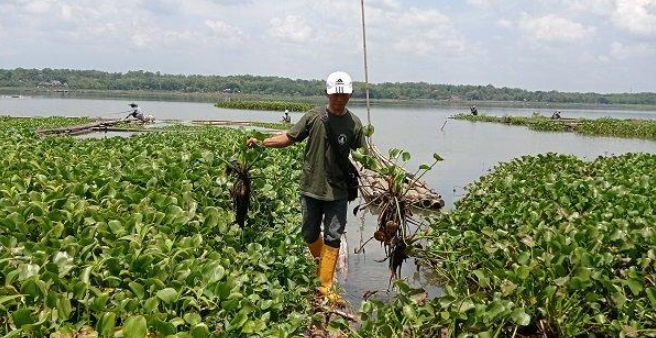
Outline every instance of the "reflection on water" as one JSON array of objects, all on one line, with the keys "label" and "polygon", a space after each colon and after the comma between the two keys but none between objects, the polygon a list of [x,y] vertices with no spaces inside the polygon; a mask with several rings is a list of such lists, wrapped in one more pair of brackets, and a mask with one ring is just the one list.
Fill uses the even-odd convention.
[{"label": "reflection on water", "polygon": [[[345,298],[357,309],[364,295],[375,291],[375,299],[386,300],[392,297],[394,293],[390,285],[391,272],[387,261],[381,262],[386,256],[385,250],[381,243],[372,238],[377,228],[378,215],[367,210],[354,215],[349,211],[349,216],[346,236],[350,250],[348,259],[349,273],[345,278],[339,276],[340,285],[345,289]],[[411,286],[424,288],[431,297],[439,295],[441,290],[435,280],[435,276],[429,271],[418,269],[413,258],[408,258],[403,265],[400,277],[405,279]],[[422,219],[415,216],[418,221]],[[415,231],[412,227],[409,231]]]}]

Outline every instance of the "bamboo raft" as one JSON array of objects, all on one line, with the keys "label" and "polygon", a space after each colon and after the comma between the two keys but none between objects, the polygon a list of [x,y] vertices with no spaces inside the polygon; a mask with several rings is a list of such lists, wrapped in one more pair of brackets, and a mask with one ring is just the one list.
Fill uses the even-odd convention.
[{"label": "bamboo raft", "polygon": [[41,136],[52,135],[63,135],[72,136],[86,134],[101,131],[120,131],[139,132],[142,130],[114,127],[114,126],[126,123],[126,121],[120,120],[98,120],[94,122],[86,124],[69,126],[58,128],[36,130],[36,134]]},{"label": "bamboo raft", "polygon": [[[59,128],[45,129],[37,130],[36,133],[41,136],[51,135],[68,136],[73,136],[87,134],[97,132],[132,132],[139,133],[156,131],[157,128],[146,128],[142,129],[132,128],[123,128],[118,125],[130,124],[130,121],[120,120],[115,120],[97,119],[95,122],[79,125],[68,126]],[[194,125],[223,126],[256,126],[257,122],[245,121],[210,120],[194,120],[190,122]],[[182,123],[181,120],[172,119],[162,120],[162,122],[170,123]]]},{"label": "bamboo raft", "polygon": [[[441,196],[433,190],[424,182],[416,179],[413,174],[406,171],[406,176],[405,185],[411,184],[406,195],[406,203],[420,209],[435,211],[441,210],[445,204]],[[365,201],[376,203],[389,187],[388,181],[377,173],[371,170],[367,169],[356,163],[356,166],[360,172],[361,179],[360,191]],[[374,145],[370,148],[377,159],[387,165],[393,165],[390,160],[383,156]]]}]

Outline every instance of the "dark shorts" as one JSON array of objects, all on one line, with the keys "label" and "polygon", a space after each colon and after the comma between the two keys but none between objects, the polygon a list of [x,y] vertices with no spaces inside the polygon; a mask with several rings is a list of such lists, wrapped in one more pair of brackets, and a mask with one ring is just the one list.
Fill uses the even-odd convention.
[{"label": "dark shorts", "polygon": [[301,200],[303,219],[302,233],[306,242],[311,243],[317,240],[321,233],[321,224],[324,223],[324,243],[334,248],[339,248],[341,243],[341,237],[345,230],[347,219],[347,209],[348,203],[347,199],[334,201],[324,201],[305,196],[301,196]]}]

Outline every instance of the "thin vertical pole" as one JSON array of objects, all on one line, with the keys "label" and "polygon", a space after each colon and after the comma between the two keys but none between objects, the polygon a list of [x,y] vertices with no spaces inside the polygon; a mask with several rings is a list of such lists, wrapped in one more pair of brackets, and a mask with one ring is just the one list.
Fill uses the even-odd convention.
[{"label": "thin vertical pole", "polygon": [[[367,110],[367,118],[368,126],[372,124],[371,120],[370,103],[369,85],[368,66],[367,48],[366,39],[365,11],[364,0],[361,0],[362,25],[363,46],[364,54],[364,59],[365,81],[366,104]],[[369,146],[371,147],[373,146],[372,137],[369,135],[368,140]]]}]

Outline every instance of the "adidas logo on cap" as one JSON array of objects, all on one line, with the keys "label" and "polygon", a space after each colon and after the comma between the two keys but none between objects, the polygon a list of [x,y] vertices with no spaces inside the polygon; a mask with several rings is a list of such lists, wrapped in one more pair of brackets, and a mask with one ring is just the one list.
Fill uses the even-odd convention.
[{"label": "adidas logo on cap", "polygon": [[326,90],[327,94],[351,94],[353,91],[352,84],[352,80],[349,74],[341,71],[333,73],[329,75],[326,81]]}]

